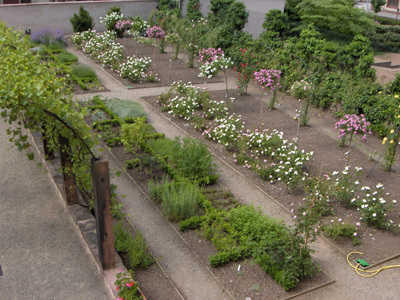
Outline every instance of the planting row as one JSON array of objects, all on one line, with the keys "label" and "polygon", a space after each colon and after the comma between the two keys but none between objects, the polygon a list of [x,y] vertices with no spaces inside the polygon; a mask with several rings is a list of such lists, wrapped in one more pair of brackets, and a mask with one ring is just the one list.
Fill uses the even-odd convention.
[{"label": "planting row", "polygon": [[[189,138],[171,140],[156,132],[145,120],[134,103],[130,101],[110,100],[102,101],[98,98],[94,98],[88,107],[94,117],[93,127],[100,131],[103,138],[110,146],[123,145],[126,152],[131,153],[134,158],[126,161],[127,168],[133,168],[147,175],[149,195],[158,203],[169,220],[180,223],[182,230],[201,228],[201,235],[213,242],[218,253],[210,258],[210,265],[217,266],[248,257],[254,257],[261,267],[287,290],[296,286],[299,281],[315,272],[315,267],[311,260],[309,242],[299,227],[289,228],[281,222],[262,214],[254,208],[242,205],[233,200],[224,205],[208,199],[215,198],[215,190],[209,188],[218,178],[209,150],[204,144]],[[126,114],[121,118],[117,111],[122,111]],[[134,113],[126,115],[128,111],[136,111]],[[132,104],[131,110],[126,107]],[[115,109],[122,106],[125,109]],[[287,268],[289,262],[291,267]]]},{"label": "planting row", "polygon": [[[349,166],[340,172],[336,171],[322,176],[316,176],[307,172],[308,167],[312,160],[313,153],[298,149],[296,138],[291,141],[283,139],[283,133],[272,130],[247,129],[240,116],[229,113],[230,102],[211,100],[207,90],[180,82],[173,84],[167,92],[159,96],[157,102],[162,105],[162,109],[172,115],[188,121],[206,138],[222,145],[231,152],[235,163],[255,171],[262,178],[272,184],[282,182],[286,184],[289,192],[301,187],[304,191],[304,198],[300,207],[296,209],[293,207],[292,212],[298,221],[308,228],[305,236],[310,236],[312,231],[318,234],[321,229],[333,237],[346,236],[352,238],[355,244],[361,243],[357,229],[361,224],[358,220],[355,224],[347,224],[341,220],[322,223],[323,216],[336,215],[335,208],[337,203],[346,208],[356,208],[359,212],[361,221],[371,226],[382,229],[388,229],[398,232],[400,226],[386,216],[391,211],[396,200],[391,200],[389,194],[385,192],[382,184],[378,183],[374,189],[361,184],[361,179],[362,168],[356,167],[353,171]],[[341,128],[341,139],[349,135],[360,133],[364,134],[368,133],[366,119],[355,116],[349,116],[336,124],[337,128]]]}]

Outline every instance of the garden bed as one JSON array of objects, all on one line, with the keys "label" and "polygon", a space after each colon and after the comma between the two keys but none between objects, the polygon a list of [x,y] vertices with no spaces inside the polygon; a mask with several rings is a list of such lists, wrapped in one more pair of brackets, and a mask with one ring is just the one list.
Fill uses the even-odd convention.
[{"label": "garden bed", "polygon": [[[334,123],[338,120],[330,116],[330,112],[325,112],[313,109],[311,113],[313,120],[313,125],[300,128],[298,146],[306,151],[314,151],[314,159],[311,165],[311,173],[324,175],[336,171],[344,171],[347,147],[338,147],[336,134],[333,130]],[[352,251],[359,251],[365,254],[364,258],[371,264],[375,264],[390,258],[400,255],[400,237],[390,231],[377,229],[364,225],[361,221],[361,226],[358,227],[358,233],[362,241],[360,245],[353,245],[350,238],[344,238],[330,241],[344,253],[348,253]],[[306,195],[299,189],[289,194],[284,183],[269,184],[257,176],[254,172],[236,164],[232,155],[224,150],[222,146],[208,141],[208,145],[214,153],[235,168],[251,181],[286,207],[290,211],[292,202],[297,206]],[[368,158],[368,156],[354,147],[351,149],[350,166],[361,166],[364,170],[361,179],[361,185],[374,187],[377,183],[382,183],[386,191],[390,193],[390,199],[399,199],[400,191],[399,181],[400,177],[397,172],[386,172],[380,164],[376,166],[370,177],[366,176],[371,168],[375,165],[375,161]],[[288,140],[297,136],[297,121],[291,116],[281,110],[294,110],[298,101],[284,95],[280,95],[279,100],[286,109],[269,110],[265,105],[262,117],[263,128],[275,129],[284,132],[284,138]],[[230,95],[236,94],[236,99],[231,106],[230,111],[241,115],[247,129],[258,128],[260,100],[248,95],[238,95],[237,91],[231,90]],[[349,223],[355,223],[360,222],[360,213],[355,209],[346,209],[338,205],[334,205],[335,215],[326,219],[340,218]],[[193,128],[188,122],[164,112],[172,121],[197,139],[205,140],[201,133]],[[369,136],[364,146],[373,149],[383,149],[381,142],[377,137]],[[393,211],[388,214],[388,218],[399,224],[399,208],[396,203]],[[161,110],[161,106],[156,103],[156,96],[143,98],[154,107]],[[211,92],[212,99],[224,99],[225,91]],[[371,158],[376,153],[371,152]]]},{"label": "garden bed", "polygon": [[137,88],[145,88],[165,86],[169,86],[174,82],[180,81],[196,83],[215,83],[224,81],[223,74],[211,79],[206,79],[198,77],[200,71],[196,68],[188,68],[186,61],[187,57],[185,50],[180,50],[180,59],[174,59],[171,52],[160,53],[157,47],[139,43],[134,40],[132,36],[127,35],[125,38],[117,38],[116,41],[125,47],[124,57],[135,56],[140,58],[147,57],[151,57],[152,61],[149,71],[154,74],[157,74],[158,82],[149,82],[144,79],[137,82],[133,82],[130,80],[121,78],[119,74],[108,67],[104,67],[104,70],[116,79],[123,83],[128,89]]},{"label": "garden bed", "polygon": [[[347,148],[338,147],[333,128],[337,119],[331,116],[331,112],[325,112],[317,110],[311,110],[311,126],[301,127],[299,133],[299,148],[314,152],[314,158],[310,171],[314,175],[323,175],[337,171],[342,172],[345,166]],[[353,245],[350,238],[342,238],[331,242],[344,253],[352,251],[360,251],[365,253],[364,259],[371,264],[375,264],[399,255],[400,240],[398,236],[390,232],[367,226],[361,222],[357,229],[358,234],[361,239],[361,244],[357,246]],[[372,158],[377,156],[383,148],[379,139],[375,137],[368,137],[366,147],[378,151],[359,151],[353,147],[351,151],[350,163],[352,167],[359,166],[364,168],[364,172],[361,177],[361,185],[373,187],[379,183],[384,185],[386,191],[391,193],[390,199],[397,199],[400,194],[400,190],[397,184],[399,177],[398,173],[384,171],[381,165],[377,166],[369,177],[366,176],[375,163]],[[250,273],[255,275],[259,271],[270,280],[272,279],[260,269],[253,269],[253,261],[231,263],[224,267],[212,270],[225,286],[233,285],[232,293],[238,297],[247,297],[251,291],[254,297],[268,291],[270,297],[271,286],[267,283],[263,292],[264,286],[253,280],[252,275],[244,276],[251,279],[243,285],[241,275],[251,269]],[[297,189],[289,193],[285,185],[281,183],[269,184],[259,178],[254,172],[235,164],[233,156],[220,145],[207,141],[208,145],[217,155],[282,204],[290,211],[293,202],[294,207],[301,203],[305,195],[301,189]],[[295,114],[294,110],[298,108],[298,101],[284,95],[278,95],[282,106],[275,110],[271,111],[264,107],[261,120],[262,128],[275,129],[284,132],[284,138],[288,140],[297,136],[297,121],[293,119]],[[258,128],[260,104],[260,100],[248,95],[237,95],[237,90],[229,91],[229,96],[235,95],[236,100],[230,106],[230,113],[240,114],[248,129]],[[202,253],[197,253],[198,257],[206,263],[208,256],[215,251],[211,243],[199,239],[194,232],[189,232],[182,235],[193,250]],[[330,278],[322,274],[314,278],[309,278],[289,293],[285,292],[273,282],[277,289],[276,298],[285,297],[330,282]],[[333,204],[335,215],[326,217],[327,224],[334,218],[336,223],[340,219],[349,223],[355,224],[360,221],[360,213],[355,209],[346,209],[337,204]],[[164,112],[171,120],[194,137],[200,140],[205,140],[201,133],[195,130],[191,124]],[[399,223],[399,211],[397,203],[392,211],[387,216],[396,223]],[[126,162],[126,158],[122,148],[115,148],[113,153],[121,163]],[[146,189],[145,179],[146,175],[138,174],[131,170],[131,176],[140,182],[143,180],[142,187]],[[221,100],[225,98],[225,91],[211,92],[212,99]],[[160,78],[167,78],[171,72],[165,63],[164,68],[159,71]],[[156,97],[147,97],[146,101],[161,111],[161,106],[156,103]],[[168,54],[159,54],[151,46],[147,56],[160,56]],[[140,83],[134,87],[156,86],[152,83]],[[237,270],[239,264],[244,266],[241,274]],[[168,86],[162,79],[159,85]],[[190,77],[186,76],[183,81],[187,82]],[[197,247],[200,242],[205,247]],[[197,75],[198,69],[185,69],[194,70]],[[248,288],[237,288],[241,286]]]}]

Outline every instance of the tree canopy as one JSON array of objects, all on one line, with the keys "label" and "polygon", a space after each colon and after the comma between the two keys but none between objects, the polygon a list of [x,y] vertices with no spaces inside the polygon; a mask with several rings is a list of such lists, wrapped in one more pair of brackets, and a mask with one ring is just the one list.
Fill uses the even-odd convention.
[{"label": "tree canopy", "polygon": [[360,34],[367,35],[374,31],[375,25],[373,21],[361,10],[353,6],[353,1],[349,0],[302,0],[296,7],[300,16],[301,20],[307,23],[313,23],[315,26],[331,30],[345,34],[349,34],[353,35]]}]

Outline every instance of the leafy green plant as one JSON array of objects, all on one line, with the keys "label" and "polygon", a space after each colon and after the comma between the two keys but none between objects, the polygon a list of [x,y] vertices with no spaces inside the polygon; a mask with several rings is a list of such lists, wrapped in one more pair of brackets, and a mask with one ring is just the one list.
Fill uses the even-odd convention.
[{"label": "leafy green plant", "polygon": [[202,197],[200,190],[197,185],[193,184],[186,180],[167,182],[164,178],[163,184],[159,184],[149,183],[149,193],[156,202],[160,198],[163,212],[170,221],[176,222],[187,219],[194,216],[197,213]]},{"label": "leafy green plant", "polygon": [[354,172],[351,172],[350,167],[347,166],[341,173],[336,171],[327,176],[329,181],[330,187],[329,195],[340,203],[346,208],[350,208],[355,206],[355,203],[351,201],[354,198],[355,192],[360,184],[360,178],[363,169],[360,167],[355,167]]},{"label": "leafy green plant", "polygon": [[70,73],[71,77],[75,77],[80,79],[83,80],[92,81],[97,80],[97,76],[93,69],[91,67],[84,65],[72,65],[71,67],[71,71]]},{"label": "leafy green plant", "polygon": [[62,50],[57,56],[58,61],[65,64],[65,63],[69,64],[73,63],[78,62],[78,57],[75,55],[65,50]]},{"label": "leafy green plant", "polygon": [[[49,150],[57,151],[61,148],[57,140],[61,136],[68,140],[70,146],[61,149],[71,156],[72,166],[68,169],[73,172],[77,187],[85,191],[89,198],[91,197],[92,185],[90,171],[90,161],[95,155],[93,149],[97,142],[96,136],[90,131],[90,127],[85,123],[84,118],[86,111],[79,107],[68,87],[67,79],[58,77],[54,69],[41,62],[39,56],[33,55],[30,49],[32,45],[30,41],[22,36],[22,32],[15,32],[0,22],[0,34],[2,41],[0,48],[2,54],[0,58],[0,65],[2,93],[0,99],[1,117],[11,125],[15,121],[16,125],[6,131],[10,136],[10,141],[14,143],[19,151],[26,151],[29,147],[29,140],[23,128],[43,133]],[[28,150],[27,157],[33,160],[33,154]],[[26,122],[19,121],[22,114]]]},{"label": "leafy green plant", "polygon": [[351,239],[353,244],[354,245],[358,245],[362,242],[357,232],[357,228],[354,224],[350,224],[343,221],[339,218],[340,219],[332,219],[330,223],[322,226],[322,231],[327,235],[333,239],[335,240],[340,238],[343,237],[347,237]]},{"label": "leafy green plant", "polygon": [[[388,199],[390,193],[385,193],[383,184],[379,183],[375,186],[374,192],[369,186],[360,187],[362,194],[351,200],[357,204],[357,208],[362,213],[362,220],[369,225],[382,229],[390,227],[394,224],[388,220],[387,216],[387,212],[391,211],[392,205]],[[393,200],[393,204],[397,201]]]},{"label": "leafy green plant", "polygon": [[206,145],[194,139],[186,138],[188,137],[183,138],[182,143],[178,136],[175,140],[159,139],[149,141],[148,144],[155,153],[162,156],[166,156],[169,163],[174,169],[177,176],[189,179],[196,182],[201,185],[210,184],[214,183],[218,177],[215,173],[216,171],[216,166],[212,161],[212,157]]},{"label": "leafy green plant", "polygon": [[187,4],[187,7],[186,18],[190,20],[197,20],[202,17],[202,14],[200,10],[201,6],[201,4],[199,0],[189,0]]},{"label": "leafy green plant", "polygon": [[139,102],[129,100],[111,99],[106,101],[105,102],[106,106],[114,113],[120,118],[123,119],[137,117],[145,117],[146,115],[142,106]]},{"label": "leafy green plant", "polygon": [[121,221],[118,221],[114,227],[115,243],[115,247],[118,252],[126,252],[129,256],[129,260],[131,268],[139,267],[146,268],[151,265],[155,261],[149,253],[143,236],[140,231],[136,231],[136,236],[133,238],[128,227]]},{"label": "leafy green plant", "polygon": [[71,23],[73,28],[73,32],[83,32],[88,30],[92,30],[95,24],[94,23],[93,18],[92,18],[87,10],[85,10],[83,6],[79,6],[79,13],[78,15],[74,13],[73,17],[69,19]]},{"label": "leafy green plant", "polygon": [[311,274],[316,270],[310,256],[311,251],[303,237],[285,226],[282,222],[263,215],[260,211],[248,206],[239,206],[228,211],[222,210],[218,210],[202,202],[206,207],[206,214],[200,218],[195,216],[187,221],[181,223],[186,230],[186,223],[191,226],[195,227],[200,222],[200,229],[203,236],[211,240],[219,252],[209,258],[211,266],[220,266],[232,261],[252,256],[262,269],[268,273],[281,285],[287,290],[296,286],[299,280]]},{"label": "leafy green plant", "polygon": [[121,141],[125,148],[125,152],[132,152],[135,147],[139,147],[145,140],[147,134],[152,130],[152,126],[146,123],[146,117],[136,117],[133,123],[123,123],[121,126]]},{"label": "leafy green plant", "polygon": [[121,269],[117,274],[115,283],[118,297],[116,298],[118,299],[133,300],[139,300],[143,298],[138,295],[138,290],[139,283],[134,281],[134,272],[131,270],[127,271],[129,272],[123,273]]}]

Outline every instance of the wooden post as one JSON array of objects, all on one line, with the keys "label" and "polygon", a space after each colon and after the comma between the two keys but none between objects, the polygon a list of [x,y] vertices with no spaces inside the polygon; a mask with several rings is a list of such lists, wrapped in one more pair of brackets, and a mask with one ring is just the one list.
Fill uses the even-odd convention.
[{"label": "wooden post", "polygon": [[67,201],[67,205],[78,204],[79,200],[76,188],[74,176],[72,172],[72,163],[68,154],[67,149],[70,149],[70,146],[68,140],[60,135],[59,137],[60,149],[60,154],[61,162],[64,178],[64,186],[66,194]]},{"label": "wooden post", "polygon": [[95,207],[97,234],[98,245],[100,262],[104,270],[105,270],[115,267],[115,257],[114,240],[111,209],[111,195],[110,186],[109,165],[108,161],[102,160],[92,160],[92,172]]}]

